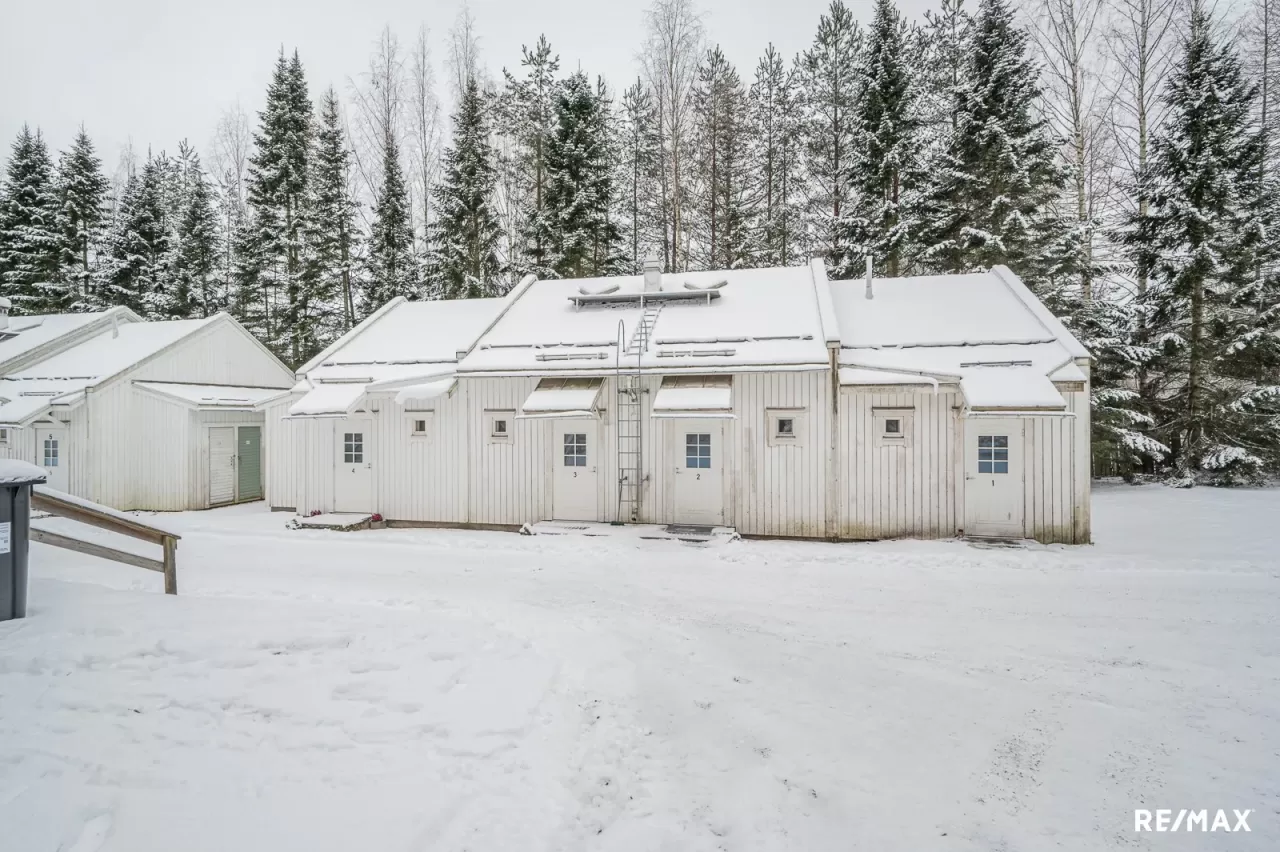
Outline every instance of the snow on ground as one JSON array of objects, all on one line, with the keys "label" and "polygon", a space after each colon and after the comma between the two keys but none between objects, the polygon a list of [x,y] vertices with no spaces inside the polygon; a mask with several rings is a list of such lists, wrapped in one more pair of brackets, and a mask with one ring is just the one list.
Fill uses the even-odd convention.
[{"label": "snow on ground", "polygon": [[[1118,487],[1096,492],[1096,547],[979,548],[961,542],[850,544],[739,542],[710,548],[667,542],[414,530],[344,533],[284,530],[287,517],[254,506],[163,517],[181,535],[179,598],[163,597],[159,575],[35,545],[29,619],[0,624],[0,851],[91,852],[406,850],[1272,850],[1280,836],[1280,492]],[[1254,808],[1250,835],[1134,835],[1135,808]]]}]

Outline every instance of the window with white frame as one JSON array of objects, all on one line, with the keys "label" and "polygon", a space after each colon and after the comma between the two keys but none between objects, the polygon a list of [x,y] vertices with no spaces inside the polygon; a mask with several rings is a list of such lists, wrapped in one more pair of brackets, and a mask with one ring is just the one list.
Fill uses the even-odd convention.
[{"label": "window with white frame", "polygon": [[363,464],[364,450],[364,435],[360,432],[348,432],[343,434],[343,464]]},{"label": "window with white frame", "polygon": [[875,440],[877,446],[906,446],[910,443],[914,414],[913,409],[891,408],[873,409],[874,418]]},{"label": "window with white frame", "polygon": [[586,467],[588,462],[587,435],[583,433],[563,433],[564,467]]},{"label": "window with white frame", "polygon": [[978,440],[978,473],[983,474],[1009,474],[1009,444],[1007,435],[979,435]]},{"label": "window with white frame", "polygon": [[10,430],[7,428],[0,428],[0,446],[8,446],[10,443]]},{"label": "window with white frame", "polygon": [[515,420],[515,411],[486,411],[486,427],[490,442],[499,443],[506,443],[511,441]]},{"label": "window with white frame", "polygon": [[407,419],[409,424],[411,437],[418,439],[426,438],[430,435],[433,413],[425,411],[423,412],[414,412],[410,414]]},{"label": "window with white frame", "polygon": [[800,445],[805,431],[805,409],[767,409],[766,414],[767,441],[769,446],[775,447]]}]

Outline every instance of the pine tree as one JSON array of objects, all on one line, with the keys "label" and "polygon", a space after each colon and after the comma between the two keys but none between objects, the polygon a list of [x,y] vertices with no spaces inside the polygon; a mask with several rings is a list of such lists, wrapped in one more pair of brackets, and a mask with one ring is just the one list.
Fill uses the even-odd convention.
[{"label": "pine tree", "polygon": [[754,195],[758,206],[753,243],[754,264],[760,266],[792,266],[803,259],[802,220],[799,204],[802,194],[801,126],[798,114],[799,102],[795,72],[789,68],[771,43],[757,66],[755,81],[749,92],[749,163],[754,172]]},{"label": "pine tree", "polygon": [[6,173],[6,180],[0,193],[0,283],[13,304],[13,312],[30,314],[56,312],[65,308],[68,299],[66,291],[60,282],[62,238],[58,228],[58,195],[48,149],[40,133],[24,125],[12,147]]},{"label": "pine tree", "polygon": [[651,91],[638,79],[622,95],[617,123],[616,216],[623,256],[620,270],[627,274],[641,274],[645,257],[660,253],[664,237],[663,214],[659,188],[662,153],[658,124],[659,119]]},{"label": "pine tree", "polygon": [[547,147],[548,185],[546,199],[549,250],[546,258],[557,277],[576,278],[602,276],[614,271],[618,261],[619,232],[609,216],[613,196],[613,181],[608,122],[609,106],[602,92],[593,89],[585,73],[578,71],[565,81],[557,98],[555,127]]},{"label": "pine tree", "polygon": [[178,310],[181,315],[192,317],[208,317],[225,307],[225,297],[220,291],[218,264],[221,252],[218,214],[214,206],[214,195],[206,176],[196,160],[192,173],[187,177],[183,207],[177,228],[179,246],[177,264],[179,270],[176,283],[181,293]]},{"label": "pine tree", "polygon": [[326,344],[352,327],[356,317],[354,296],[353,265],[357,253],[356,204],[349,191],[350,161],[338,98],[332,86],[323,97],[311,174],[307,242],[310,252],[305,270],[306,287],[312,296],[319,332],[319,344]]},{"label": "pine tree", "polygon": [[835,277],[849,277],[860,260],[852,255],[846,242],[848,229],[844,221],[852,199],[852,189],[848,180],[856,130],[854,121],[859,80],[858,68],[863,38],[861,28],[841,0],[832,0],[828,12],[821,17],[813,46],[802,56],[802,80],[807,181],[809,189],[808,212],[813,250],[825,258],[828,268]]},{"label": "pine tree", "polygon": [[747,101],[738,73],[716,46],[707,52],[694,89],[694,136],[697,152],[695,161],[696,189],[693,229],[701,245],[695,255],[703,269],[731,269],[752,265],[751,233],[753,208],[749,167]]},{"label": "pine tree", "polygon": [[964,7],[964,0],[941,0],[938,11],[929,10],[924,13],[925,23],[912,37],[920,79],[920,111],[922,124],[928,129],[927,139],[928,143],[942,143],[957,129],[960,89],[965,77],[968,48],[972,32],[972,19]]},{"label": "pine tree", "polygon": [[[250,160],[247,193],[252,216],[251,244],[244,246],[257,260],[241,267],[253,271],[253,276],[240,282],[249,292],[242,293],[238,303],[247,309],[241,318],[260,339],[291,363],[301,363],[300,353],[307,347],[303,318],[307,312],[302,276],[305,254],[303,235],[313,115],[303,69],[297,52],[289,59],[282,50],[268,87],[265,108],[259,115],[260,127],[254,138],[255,150]],[[277,304],[283,294],[283,306]]]},{"label": "pine tree", "polygon": [[367,275],[361,310],[364,315],[371,313],[393,298],[400,296],[415,298],[419,295],[420,287],[413,251],[413,237],[407,187],[400,162],[399,145],[388,131],[383,138],[381,186],[373,206],[373,218],[367,248]]},{"label": "pine tree", "polygon": [[923,177],[918,158],[920,151],[920,123],[916,108],[916,86],[907,56],[907,30],[892,0],[877,0],[873,22],[868,36],[862,89],[855,108],[855,144],[850,166],[850,182],[857,194],[852,206],[846,243],[856,252],[868,254],[882,263],[888,276],[897,277],[911,248],[910,241],[916,229],[914,199]]},{"label": "pine tree", "polygon": [[1258,274],[1274,260],[1275,187],[1262,183],[1263,137],[1253,115],[1258,92],[1245,79],[1232,46],[1215,38],[1212,22],[1202,0],[1192,4],[1190,26],[1165,94],[1166,123],[1154,142],[1152,228],[1158,256],[1148,300],[1153,328],[1159,329],[1155,420],[1172,453],[1179,481],[1233,482],[1253,478],[1280,462],[1280,288],[1272,277]]},{"label": "pine tree", "polygon": [[92,306],[91,282],[94,262],[99,249],[106,216],[106,200],[109,183],[102,170],[101,160],[97,157],[91,140],[82,125],[69,149],[61,155],[58,167],[57,189],[59,198],[58,226],[61,237],[61,253],[62,277],[68,290],[70,311],[89,310]]},{"label": "pine tree", "polygon": [[1072,272],[1065,264],[1079,253],[1069,244],[1070,234],[1054,213],[1065,175],[1058,161],[1056,141],[1050,138],[1038,109],[1040,93],[1036,66],[1027,55],[1027,33],[1014,26],[1007,0],[983,0],[973,26],[964,74],[957,92],[955,125],[938,160],[931,164],[923,214],[921,261],[938,272],[962,272],[1006,263],[1032,287],[1046,293],[1052,282]]},{"label": "pine tree", "polygon": [[518,79],[504,68],[506,90],[498,106],[506,134],[512,137],[514,144],[513,163],[520,207],[519,232],[510,236],[514,247],[511,258],[512,271],[519,276],[529,272],[544,276],[551,265],[548,253],[554,227],[547,213],[548,175],[548,145],[556,127],[557,107],[561,84],[556,75],[559,69],[559,58],[542,35],[533,50],[522,46],[522,68],[526,70],[523,79]]},{"label": "pine tree", "polygon": [[148,319],[175,319],[177,312],[168,263],[172,255],[172,241],[165,205],[165,173],[170,167],[167,158],[161,155],[149,158],[140,171],[130,176],[120,202],[115,221],[106,243],[106,257],[98,271],[97,301],[104,306],[124,305]]},{"label": "pine tree", "polygon": [[433,294],[448,299],[481,297],[499,294],[504,290],[497,250],[501,235],[497,217],[492,205],[496,176],[493,151],[489,143],[489,128],[482,95],[475,77],[466,80],[463,96],[453,119],[453,145],[445,150],[443,179],[435,188],[438,216],[432,227],[431,269]]}]

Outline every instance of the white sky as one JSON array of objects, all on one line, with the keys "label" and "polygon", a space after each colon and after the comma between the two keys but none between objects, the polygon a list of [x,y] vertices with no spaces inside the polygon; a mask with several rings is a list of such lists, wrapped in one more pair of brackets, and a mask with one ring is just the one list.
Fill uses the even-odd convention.
[{"label": "white sky", "polygon": [[[24,122],[41,128],[54,151],[66,146],[79,123],[84,122],[109,172],[114,169],[122,145],[130,138],[141,154],[149,147],[174,151],[183,137],[205,151],[220,112],[238,100],[255,121],[279,46],[299,49],[313,97],[333,82],[346,101],[347,82],[364,68],[373,43],[384,24],[389,24],[406,46],[424,21],[431,29],[437,69],[443,92],[445,39],[459,7],[457,0],[225,0],[197,4],[165,0],[64,0],[55,4],[0,0],[0,161],[6,160],[10,143]],[[581,67],[593,75],[602,73],[616,89],[635,77],[647,0],[557,0],[541,3],[512,0],[472,0],[484,62],[496,76],[502,66],[518,67],[521,44],[531,44],[544,32],[561,57],[562,69]],[[808,46],[828,0],[701,0],[710,39],[719,42],[748,84],[757,60],[770,39],[788,57]],[[931,0],[899,0],[903,11],[912,17],[935,5]],[[864,23],[871,18],[872,0],[845,0]]]}]

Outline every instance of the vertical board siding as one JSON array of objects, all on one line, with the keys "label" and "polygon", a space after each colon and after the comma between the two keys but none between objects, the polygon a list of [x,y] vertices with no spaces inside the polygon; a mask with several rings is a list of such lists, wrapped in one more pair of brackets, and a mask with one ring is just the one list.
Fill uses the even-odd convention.
[{"label": "vertical board siding", "polygon": [[[837,460],[841,500],[838,537],[849,539],[873,539],[902,537],[937,538],[954,536],[957,531],[957,454],[960,450],[958,408],[960,400],[956,391],[924,392],[874,393],[845,388],[841,392],[839,442]],[[912,411],[908,444],[879,446],[874,409],[899,408]]]},{"label": "vertical board siding", "polygon": [[290,395],[274,401],[263,408],[263,454],[265,499],[271,508],[299,508],[297,488],[297,477],[300,466],[295,450],[296,432],[295,422],[285,419],[292,404],[296,401],[297,397]]},{"label": "vertical board siding", "polygon": [[1074,466],[1075,432],[1080,425],[1077,417],[1049,416],[1023,416],[1024,429],[1023,436],[1024,502],[1024,535],[1044,543],[1077,543],[1075,523],[1076,476]]}]

